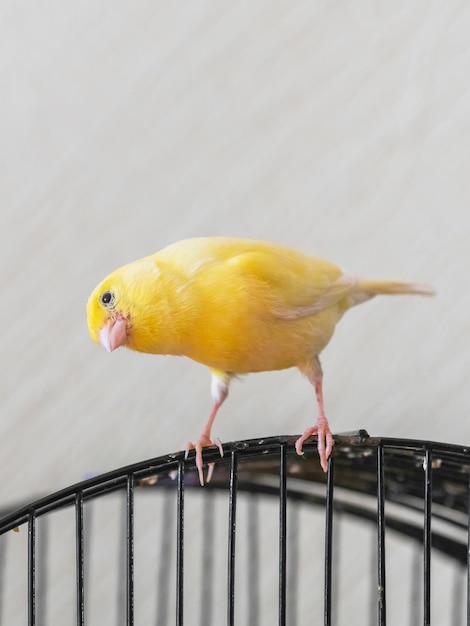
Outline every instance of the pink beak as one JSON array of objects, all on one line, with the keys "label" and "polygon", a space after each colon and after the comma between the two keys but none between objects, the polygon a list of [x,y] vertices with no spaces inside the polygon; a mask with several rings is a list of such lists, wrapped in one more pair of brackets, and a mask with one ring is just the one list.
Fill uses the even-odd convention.
[{"label": "pink beak", "polygon": [[99,337],[101,345],[109,352],[111,352],[119,347],[127,344],[127,320],[121,315],[118,317],[109,319],[107,324],[99,332]]}]

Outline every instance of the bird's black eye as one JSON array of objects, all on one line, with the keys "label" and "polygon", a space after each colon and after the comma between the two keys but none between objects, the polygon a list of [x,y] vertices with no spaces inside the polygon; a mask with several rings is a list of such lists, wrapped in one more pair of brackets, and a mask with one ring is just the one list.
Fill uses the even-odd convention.
[{"label": "bird's black eye", "polygon": [[101,296],[101,301],[104,306],[109,307],[113,305],[114,301],[114,294],[109,291],[105,291]]}]

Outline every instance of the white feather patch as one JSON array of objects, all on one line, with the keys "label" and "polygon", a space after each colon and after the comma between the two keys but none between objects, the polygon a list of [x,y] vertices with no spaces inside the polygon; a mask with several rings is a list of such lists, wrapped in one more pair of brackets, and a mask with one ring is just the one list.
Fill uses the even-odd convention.
[{"label": "white feather patch", "polygon": [[212,371],[211,384],[211,396],[214,402],[215,403],[220,404],[224,401],[227,396],[230,382],[233,376],[222,372],[218,372]]}]

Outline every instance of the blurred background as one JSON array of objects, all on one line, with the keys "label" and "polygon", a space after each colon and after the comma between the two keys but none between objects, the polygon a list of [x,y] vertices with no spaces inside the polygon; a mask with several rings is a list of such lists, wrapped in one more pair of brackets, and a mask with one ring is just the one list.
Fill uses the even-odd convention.
[{"label": "blurred background", "polygon": [[[53,491],[95,473],[183,448],[198,436],[210,410],[209,375],[204,367],[184,359],[119,351],[109,355],[89,339],[84,308],[91,289],[111,270],[183,238],[204,235],[229,235],[273,240],[328,259],[359,276],[428,282],[438,290],[437,298],[379,298],[347,314],[323,356],[326,409],[334,433],[365,428],[370,434],[470,443],[470,429],[466,422],[470,398],[468,337],[469,196],[470,86],[470,8],[460,0],[431,4],[421,1],[300,2],[282,5],[265,1],[218,5],[202,0],[184,4],[143,2],[4,2],[0,11],[0,120],[1,276],[2,292],[0,350],[2,355],[0,449],[3,471],[0,498],[2,507]],[[296,370],[249,376],[233,383],[230,397],[217,418],[213,433],[224,441],[278,434],[297,434],[313,423],[317,412],[313,390]]]}]

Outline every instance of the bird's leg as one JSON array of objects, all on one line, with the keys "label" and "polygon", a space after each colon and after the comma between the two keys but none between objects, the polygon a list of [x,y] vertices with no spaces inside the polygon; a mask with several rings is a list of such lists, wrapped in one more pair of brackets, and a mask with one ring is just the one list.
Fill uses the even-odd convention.
[{"label": "bird's leg", "polygon": [[[214,445],[218,447],[221,457],[224,455],[222,444],[219,438],[211,439],[211,432],[214,421],[220,407],[228,396],[228,392],[230,376],[224,374],[213,372],[212,377],[211,391],[213,400],[212,410],[203,432],[196,444],[189,442],[186,448],[186,458],[190,449],[195,449],[196,454],[195,463],[198,471],[200,484],[204,485],[203,469],[202,448]],[[211,480],[214,468],[214,463],[209,463],[208,467],[207,482]]]},{"label": "bird's leg", "polygon": [[316,357],[313,365],[314,366],[302,371],[314,386],[319,410],[319,414],[315,425],[305,430],[303,434],[296,442],[296,448],[297,454],[302,455],[302,445],[309,437],[316,434],[318,440],[317,444],[320,461],[321,466],[324,472],[327,472],[328,466],[328,459],[331,454],[334,442],[332,434],[325,414],[322,389],[323,373],[319,359]]}]

